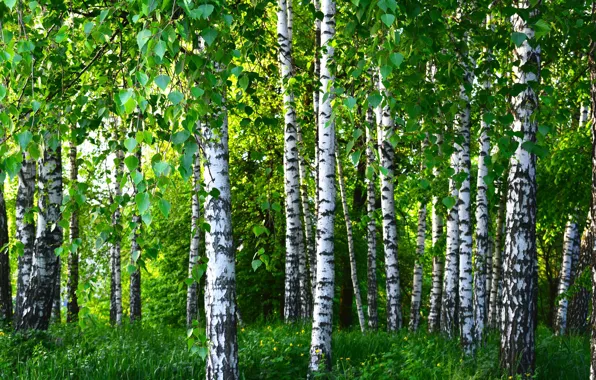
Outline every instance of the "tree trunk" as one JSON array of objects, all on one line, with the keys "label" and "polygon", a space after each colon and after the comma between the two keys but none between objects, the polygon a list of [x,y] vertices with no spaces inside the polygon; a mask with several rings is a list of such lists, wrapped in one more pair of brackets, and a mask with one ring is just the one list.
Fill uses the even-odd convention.
[{"label": "tree trunk", "polygon": [[421,203],[418,215],[417,246],[416,245],[417,256],[414,268],[413,283],[410,318],[409,327],[410,331],[417,331],[420,320],[420,312],[422,288],[423,272],[422,260],[423,258],[425,247],[426,221],[426,217],[427,211],[426,204]]},{"label": "tree trunk", "polygon": [[[134,266],[134,270],[130,276],[130,290],[129,294],[130,312],[130,320],[131,324],[142,319],[141,283],[140,259],[142,255],[142,250],[139,243],[140,236],[142,225],[141,226],[142,221],[136,206],[133,212],[132,220],[133,226],[131,237],[131,256],[129,265]],[[140,172],[142,172],[142,149],[140,145],[135,153],[138,160],[138,167]],[[139,194],[138,186],[134,184],[133,195],[132,199],[136,199],[136,195]]]},{"label": "tree trunk", "polygon": [[286,248],[285,265],[285,281],[284,318],[286,322],[293,322],[299,319],[302,314],[301,307],[306,288],[305,279],[300,276],[305,274],[305,270],[301,270],[301,259],[303,244],[302,222],[300,216],[299,154],[298,153],[296,124],[296,115],[293,105],[294,98],[292,90],[287,85],[293,75],[292,60],[292,43],[288,28],[288,18],[289,14],[286,0],[278,0],[277,30],[279,49],[279,59],[281,68],[283,100],[285,112],[284,119],[284,179],[286,222],[285,244]]},{"label": "tree trunk", "polygon": [[22,246],[22,253],[18,258],[18,267],[17,290],[15,313],[15,326],[19,326],[21,322],[23,309],[23,304],[26,289],[30,281],[35,240],[35,222],[30,213],[34,203],[36,171],[36,162],[30,159],[28,154],[24,152],[22,166],[19,175],[19,186],[17,191],[16,204],[16,238]]},{"label": "tree trunk", "polygon": [[[123,176],[124,155],[122,149],[116,151],[116,158],[114,168],[115,172],[114,179],[114,196],[113,200],[115,208],[112,214],[111,220],[115,238],[110,248],[110,262],[111,270],[110,293],[110,324],[120,326],[122,323],[122,317],[123,313],[122,304],[121,260],[121,231],[120,220],[121,216],[120,205],[122,198],[122,192],[121,183]],[[119,135],[118,131],[119,125],[119,119],[115,119],[116,132],[114,134],[115,140],[119,141]]]},{"label": "tree trunk", "polygon": [[488,324],[491,329],[497,329],[500,324],[502,287],[502,265],[503,261],[502,256],[503,238],[506,201],[507,201],[507,193],[505,190],[506,186],[500,185],[499,188],[500,199],[496,223],[494,256],[492,262],[492,271],[489,312]]},{"label": "tree trunk", "polygon": [[62,203],[62,178],[61,147],[59,137],[54,150],[49,146],[52,138],[46,138],[43,158],[40,164],[38,214],[35,248],[32,260],[32,267],[31,276],[24,293],[21,317],[16,327],[19,330],[35,329],[46,330],[49,325],[59,269],[56,251],[63,243],[63,231],[58,223],[60,219],[60,207]]},{"label": "tree trunk", "polygon": [[557,310],[556,326],[555,333],[558,335],[565,335],[567,324],[567,317],[568,301],[566,293],[569,288],[573,266],[573,259],[575,250],[579,250],[579,232],[577,224],[571,216],[565,227],[563,251],[563,259],[560,274],[560,279],[558,291],[558,296],[559,300]]},{"label": "tree trunk", "polygon": [[[439,331],[440,325],[441,302],[442,294],[443,266],[443,261],[437,250],[439,242],[443,233],[443,221],[439,211],[439,197],[435,195],[432,199],[432,236],[433,256],[432,279],[432,285],[430,297],[430,308],[428,320],[428,331],[431,333]],[[437,134],[437,140],[436,144],[440,147],[442,140],[442,136]],[[439,171],[437,167],[433,167],[433,173],[435,177],[439,177]]]},{"label": "tree trunk", "polygon": [[[459,247],[459,306],[460,338],[463,349],[466,354],[470,354],[474,348],[474,329],[472,287],[472,239],[471,216],[470,181],[470,135],[471,121],[470,117],[471,107],[463,84],[460,88],[460,99],[466,103],[456,119],[458,126],[458,131],[463,140],[459,157],[460,161],[459,165],[460,173],[465,173],[465,177],[458,191]],[[472,85],[472,73],[466,70],[463,81]]]},{"label": "tree trunk", "polygon": [[[519,145],[511,158],[508,185],[506,228],[503,268],[503,308],[501,326],[501,349],[500,356],[502,368],[511,376],[518,374],[524,376],[533,375],[535,363],[535,345],[537,274],[536,243],[536,157],[521,145],[535,142],[537,126],[533,115],[538,105],[538,98],[531,85],[539,81],[540,49],[539,45],[531,46],[530,42],[534,43],[535,32],[531,27],[532,21],[526,21],[518,13],[511,17],[515,32],[525,33],[528,38],[519,47],[515,48],[513,61],[520,62],[513,69],[516,83],[529,85],[526,89],[510,100],[514,117],[513,132],[523,135],[514,139]],[[530,8],[530,2],[525,0],[520,3],[519,8]],[[534,10],[529,13],[533,19],[538,11]]]},{"label": "tree trunk", "polygon": [[[456,336],[458,321],[458,306],[459,244],[459,232],[458,223],[459,219],[457,206],[454,206],[449,209],[447,217],[445,273],[443,286],[441,308],[441,331],[451,339]],[[458,191],[456,182],[452,176],[449,180],[449,185],[450,197],[454,199],[458,199]],[[458,174],[458,151],[456,148],[450,158],[452,168],[455,172],[454,175]]]},{"label": "tree trunk", "polygon": [[387,96],[387,91],[383,83],[382,77],[379,73],[379,91],[387,98],[381,112],[381,121],[378,133],[380,164],[384,169],[380,174],[382,221],[383,229],[383,244],[385,257],[387,312],[387,329],[390,332],[396,331],[402,327],[402,317],[400,303],[400,284],[398,262],[398,236],[395,209],[394,190],[394,150],[389,140],[394,133],[394,121],[390,113]]},{"label": "tree trunk", "polygon": [[[590,115],[592,139],[592,187],[591,210],[592,219],[591,223],[587,228],[591,229],[592,235],[596,233],[596,226],[593,218],[596,217],[596,38],[591,37],[588,59],[590,75],[590,94],[591,100]],[[591,261],[592,269],[592,307],[591,330],[591,356],[590,379],[596,380],[596,249],[592,249]],[[594,20],[596,12],[596,1],[592,1],[592,19]]]},{"label": "tree trunk", "polygon": [[322,53],[320,71],[320,80],[321,84],[319,97],[320,101],[318,123],[318,176],[317,236],[316,240],[317,262],[316,291],[314,301],[313,320],[310,353],[309,371],[314,372],[322,368],[330,369],[332,361],[331,352],[331,344],[334,285],[334,241],[335,183],[334,153],[335,147],[335,125],[332,116],[331,102],[333,95],[333,85],[334,79],[330,71],[333,58],[334,50],[332,43],[335,35],[335,16],[336,6],[334,0],[321,0],[321,10],[324,16],[321,25],[321,39]]},{"label": "tree trunk", "polygon": [[365,332],[366,324],[362,304],[362,300],[357,275],[357,271],[353,237],[352,224],[348,208],[346,197],[346,193],[343,175],[343,171],[339,155],[336,150],[335,154],[337,166],[337,172],[340,191],[341,201],[343,209],[347,233],[348,248],[350,267],[352,285],[355,298],[358,318],[361,331]]},{"label": "tree trunk", "polygon": [[[487,303],[486,299],[487,289],[487,268],[488,260],[493,261],[490,257],[489,225],[490,221],[488,209],[487,186],[484,179],[488,174],[488,169],[485,160],[489,156],[490,148],[490,141],[488,133],[490,128],[489,124],[482,120],[481,123],[481,134],[479,139],[480,149],[480,154],[478,160],[477,190],[476,205],[476,248],[474,264],[474,297],[473,301],[474,319],[474,330],[476,342],[482,342],[483,334],[485,326],[485,319],[487,315]],[[491,88],[488,84],[484,88]]]},{"label": "tree trunk", "polygon": [[[193,173],[193,185],[191,211],[191,238],[189,255],[188,278],[193,279],[193,272],[197,265],[199,257],[200,231],[199,221],[200,217],[200,208],[199,193],[201,185],[200,160],[199,154],[197,153],[194,160]],[[193,280],[191,284],[187,287],[186,322],[187,328],[192,328],[192,322],[198,318],[198,292],[199,286],[198,282]]]},{"label": "tree trunk", "polygon": [[[578,288],[576,293],[573,296],[570,302],[568,314],[568,327],[569,333],[582,334],[586,332],[588,328],[589,302],[590,298],[590,289],[581,284],[575,283]],[[581,239],[579,260],[576,266],[574,280],[577,281],[589,267],[595,244],[594,234],[591,227],[592,223],[592,219],[589,214]]]},{"label": "tree trunk", "polygon": [[[206,318],[206,334],[210,344],[207,360],[206,379],[239,379],[238,364],[235,256],[232,239],[231,196],[229,173],[228,127],[227,109],[223,108],[216,116],[219,120],[212,120],[213,124],[222,126],[214,130],[210,124],[203,125],[204,157],[204,175],[205,189],[209,194],[205,201],[205,219],[211,229],[205,232],[205,244],[208,263],[206,275],[205,300]],[[210,195],[215,188],[219,191],[219,196]]]},{"label": "tree trunk", "polygon": [[[67,322],[74,322],[78,320],[79,306],[77,296],[77,290],[79,282],[79,257],[78,253],[79,239],[79,232],[78,209],[74,209],[70,218],[70,244],[76,244],[77,250],[70,249],[68,255],[68,270],[67,293]],[[71,181],[70,188],[74,189],[78,184],[77,148],[73,141],[70,148],[70,166],[71,170],[70,177]]]},{"label": "tree trunk", "polygon": [[374,213],[376,208],[374,172],[373,166],[375,161],[374,142],[375,121],[373,119],[373,110],[369,107],[366,114],[366,158],[367,172],[365,181],[367,188],[367,280],[367,297],[368,325],[370,330],[378,330],[378,320],[377,291],[378,293],[376,266],[376,221]]},{"label": "tree trunk", "polygon": [[4,196],[4,181],[2,180],[0,184],[0,322],[9,323],[12,321],[12,289],[10,271],[10,265],[8,245],[9,240],[8,227],[8,221]]}]

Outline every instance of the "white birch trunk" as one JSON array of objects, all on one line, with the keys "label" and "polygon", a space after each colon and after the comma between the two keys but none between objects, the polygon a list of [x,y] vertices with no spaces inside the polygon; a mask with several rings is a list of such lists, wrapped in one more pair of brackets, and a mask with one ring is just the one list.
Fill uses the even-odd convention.
[{"label": "white birch trunk", "polygon": [[[439,196],[432,196],[432,214],[431,218],[432,222],[432,243],[434,254],[433,258],[432,277],[432,284],[430,298],[430,308],[428,320],[428,330],[430,333],[439,331],[440,325],[441,302],[442,294],[443,266],[443,261],[441,256],[436,254],[437,247],[443,233],[443,220],[438,210],[439,206]],[[442,136],[437,134],[437,144],[439,148],[442,141]],[[436,178],[439,174],[438,167],[433,167],[433,173]]]},{"label": "white birch trunk", "polygon": [[420,312],[422,288],[423,272],[422,260],[423,258],[425,247],[426,221],[427,208],[425,203],[421,203],[418,214],[418,221],[417,240],[416,251],[417,257],[414,266],[413,285],[411,303],[411,309],[409,327],[410,331],[417,331],[420,321]]},{"label": "white birch trunk", "polygon": [[202,134],[204,150],[204,179],[206,190],[209,194],[216,188],[220,195],[216,197],[209,195],[205,201],[205,220],[210,226],[210,231],[205,232],[206,255],[208,260],[205,294],[206,306],[206,334],[209,341],[209,352],[207,358],[206,378],[220,380],[239,379],[238,364],[235,257],[232,238],[231,209],[231,194],[229,173],[228,126],[227,110],[223,109],[211,123],[222,126],[215,129],[208,124],[203,125]]},{"label": "white birch trunk", "polygon": [[[121,216],[120,205],[122,198],[122,192],[121,183],[123,175],[124,155],[122,149],[116,150],[116,159],[114,169],[114,199],[116,207],[112,214],[112,227],[114,230],[115,238],[110,248],[111,277],[110,292],[110,323],[119,327],[122,323],[123,310],[122,305],[121,259],[121,235],[120,220]],[[119,134],[119,118],[114,120],[116,130],[114,135],[117,141]]]},{"label": "white birch trunk", "polygon": [[[535,234],[536,228],[536,156],[525,149],[522,144],[532,144],[536,138],[537,125],[533,114],[538,106],[538,98],[532,86],[539,82],[540,48],[534,40],[535,34],[531,26],[537,11],[533,9],[530,13],[531,20],[524,20],[518,13],[511,17],[514,32],[524,33],[528,38],[519,47],[515,48],[513,61],[520,63],[512,69],[516,83],[529,85],[526,89],[511,99],[512,112],[514,116],[513,131],[522,134],[522,137],[516,137],[515,141],[519,144],[510,161],[506,215],[506,234],[504,247],[502,312],[501,325],[501,366],[510,377],[519,374],[523,376],[533,375],[535,362],[535,319],[537,288],[537,267]],[[519,3],[519,8],[530,8],[530,2],[526,0]]]},{"label": "white birch trunk", "polygon": [[365,181],[367,188],[367,215],[368,219],[367,224],[367,299],[368,325],[371,330],[378,330],[378,306],[377,295],[378,289],[376,267],[376,223],[374,213],[376,209],[375,200],[375,189],[374,172],[373,168],[375,159],[374,146],[374,140],[375,122],[373,119],[373,113],[372,108],[368,107],[366,115],[366,152],[367,174]]},{"label": "white birch trunk", "polygon": [[[67,322],[75,322],[78,318],[79,308],[77,294],[77,290],[79,282],[79,255],[78,250],[74,252],[69,249],[68,256],[68,269],[67,292]],[[70,161],[70,188],[76,188],[78,181],[77,147],[75,143],[71,142],[69,157]],[[72,245],[79,237],[79,229],[78,208],[73,210],[69,223],[70,241]]]},{"label": "white birch trunk", "polygon": [[364,332],[366,328],[366,324],[362,305],[362,301],[357,274],[356,260],[355,256],[353,235],[351,218],[350,217],[346,197],[346,193],[343,175],[343,170],[339,155],[336,148],[335,157],[336,157],[338,181],[340,190],[340,194],[346,226],[351,274],[351,279],[354,291],[355,300],[356,300],[357,313],[360,327],[362,332]]},{"label": "white birch trunk", "polygon": [[22,315],[22,308],[25,295],[25,291],[29,283],[32,269],[32,260],[34,252],[35,236],[35,220],[27,214],[33,209],[34,202],[36,171],[36,162],[30,158],[28,154],[24,152],[22,166],[18,175],[19,179],[16,202],[16,239],[23,245],[23,253],[18,258],[18,267],[17,290],[15,313],[15,326],[19,326]]},{"label": "white birch trunk", "polygon": [[33,255],[31,276],[23,297],[22,314],[16,327],[18,331],[30,329],[46,330],[49,325],[59,267],[55,250],[62,245],[63,237],[62,228],[57,224],[60,219],[60,207],[62,203],[62,179],[61,146],[59,140],[55,151],[50,148],[47,138],[43,158],[40,163],[40,173],[38,186],[39,192],[38,206],[39,210],[38,215],[35,246],[35,251]]},{"label": "white birch trunk", "polygon": [[[475,338],[477,342],[482,342],[483,334],[485,326],[485,320],[487,313],[487,303],[486,299],[487,289],[487,265],[489,258],[489,224],[490,222],[488,209],[487,186],[484,179],[488,174],[488,169],[485,160],[489,155],[490,151],[490,140],[488,134],[490,127],[483,119],[481,122],[481,134],[479,139],[480,151],[478,161],[477,190],[476,205],[476,248],[474,264],[474,301],[473,305]],[[491,88],[487,81],[484,88]]]},{"label": "white birch trunk", "polygon": [[[293,322],[299,319],[301,315],[301,305],[308,301],[302,298],[306,290],[305,278],[300,273],[305,274],[305,261],[299,259],[303,252],[303,244],[302,223],[300,217],[300,193],[299,170],[299,158],[297,142],[296,115],[293,105],[294,98],[292,90],[288,88],[288,82],[293,77],[292,58],[292,45],[290,33],[288,27],[288,17],[287,0],[278,0],[277,30],[279,49],[279,58],[281,69],[283,101],[285,113],[284,118],[284,179],[286,222],[285,244],[286,248],[285,263],[285,281],[284,318],[286,322]],[[300,266],[304,266],[302,272]]]},{"label": "white birch trunk", "polygon": [[499,206],[497,215],[494,251],[492,266],[491,286],[488,319],[488,326],[492,329],[497,329],[500,323],[500,314],[502,290],[502,264],[503,260],[502,256],[504,228],[506,200],[507,194],[505,190],[506,186],[499,185]]},{"label": "white birch trunk", "polygon": [[568,301],[566,294],[570,284],[573,265],[573,258],[575,251],[579,249],[579,231],[578,226],[572,216],[570,218],[566,225],[564,236],[563,255],[562,264],[560,274],[560,281],[558,291],[558,296],[559,300],[557,309],[556,324],[556,335],[562,335],[566,334]]},{"label": "white birch trunk", "polygon": [[[455,205],[448,211],[446,227],[446,247],[445,272],[442,295],[441,308],[441,329],[444,334],[451,338],[456,337],[458,314],[458,287],[459,265],[459,218],[457,205]],[[458,151],[457,146],[450,158],[451,166],[455,171],[454,176],[458,173],[459,164]],[[454,179],[450,177],[449,182],[449,188],[450,196],[454,199],[458,199],[458,192],[457,185]]]},{"label": "white birch trunk", "polygon": [[[142,256],[142,251],[139,242],[142,225],[142,221],[138,211],[135,206],[132,218],[132,222],[134,225],[131,235],[131,251],[130,265],[135,266],[135,270],[130,276],[129,296],[130,304],[130,320],[131,324],[142,319],[141,283],[141,269],[138,261]],[[138,160],[138,166],[140,173],[142,169],[142,149],[140,145],[135,153]],[[133,186],[133,200],[138,193],[138,189],[137,184]],[[133,256],[136,255],[136,261]]]},{"label": "white birch trunk", "polygon": [[[381,200],[383,235],[383,243],[385,259],[386,278],[387,318],[387,331],[392,332],[402,328],[402,317],[400,303],[400,286],[398,262],[398,236],[395,209],[394,190],[394,150],[389,140],[394,131],[394,121],[391,115],[389,106],[386,102],[381,111],[376,111],[382,115],[378,133],[380,165],[383,169],[380,174]],[[379,73],[379,90],[387,100],[387,90]]]},{"label": "white birch trunk", "polygon": [[[191,237],[189,253],[188,277],[193,279],[193,271],[198,263],[199,255],[200,233],[199,218],[200,220],[200,206],[199,195],[201,179],[200,164],[200,160],[199,153],[197,153],[194,160],[193,171],[193,187],[191,205]],[[199,285],[195,280],[187,287],[186,322],[187,328],[192,328],[192,322],[198,318],[198,295]]]},{"label": "white birch trunk", "polygon": [[321,84],[319,97],[320,101],[318,121],[318,176],[317,236],[316,240],[317,262],[316,290],[314,300],[313,321],[310,354],[309,371],[314,372],[321,368],[331,369],[331,344],[334,285],[334,241],[335,183],[334,153],[335,147],[335,127],[334,122],[331,118],[332,114],[331,104],[334,79],[330,71],[334,52],[332,44],[335,33],[335,20],[336,6],[334,0],[321,0],[321,10],[324,16],[321,26],[321,41],[322,53],[320,71],[320,80]]}]

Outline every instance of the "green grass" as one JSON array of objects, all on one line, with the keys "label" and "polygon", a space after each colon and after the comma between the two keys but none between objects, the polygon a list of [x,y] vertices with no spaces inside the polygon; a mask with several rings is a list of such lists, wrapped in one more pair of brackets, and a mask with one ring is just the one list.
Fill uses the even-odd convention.
[{"label": "green grass", "polygon": [[[129,326],[116,329],[106,326],[96,326],[82,330],[73,326],[56,326],[46,333],[35,333],[25,336],[5,331],[0,334],[0,378],[41,379],[181,379],[204,378],[204,363],[197,354],[192,354],[187,348],[185,331],[181,329]],[[421,332],[414,335],[405,331],[392,335],[381,332],[363,335],[358,331],[335,331],[333,345],[333,371],[328,377],[334,379],[481,379],[502,378],[498,366],[498,337],[492,334],[472,358],[463,358],[457,342]],[[239,328],[239,355],[241,379],[300,379],[305,377],[307,369],[310,334],[308,326],[261,325]],[[536,379],[586,379],[589,374],[589,341],[587,337],[555,337],[544,327],[538,330]]]}]

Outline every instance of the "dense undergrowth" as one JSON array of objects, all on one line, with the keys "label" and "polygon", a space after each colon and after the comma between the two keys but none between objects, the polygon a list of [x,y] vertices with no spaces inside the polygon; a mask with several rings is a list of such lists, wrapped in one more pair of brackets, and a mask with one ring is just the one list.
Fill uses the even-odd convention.
[{"label": "dense undergrowth", "polygon": [[[96,326],[82,330],[72,326],[55,326],[47,333],[33,333],[27,336],[12,333],[8,330],[0,331],[0,379],[191,379],[204,378],[204,361],[196,354],[192,354],[187,348],[185,332],[180,329],[128,326],[116,329],[105,326]],[[358,331],[336,331],[333,342],[333,370],[329,378],[336,379],[480,379],[502,378],[498,368],[498,338],[493,334],[472,358],[463,358],[457,343],[438,336],[421,333],[412,334],[405,331],[392,335],[380,332],[363,335]],[[260,325],[240,328],[238,332],[240,373],[242,379],[304,379],[307,369],[310,334],[308,327],[276,325]],[[555,337],[545,328],[539,328],[537,340],[537,369],[535,377],[541,379],[586,379],[589,375],[589,340],[585,337]]]}]

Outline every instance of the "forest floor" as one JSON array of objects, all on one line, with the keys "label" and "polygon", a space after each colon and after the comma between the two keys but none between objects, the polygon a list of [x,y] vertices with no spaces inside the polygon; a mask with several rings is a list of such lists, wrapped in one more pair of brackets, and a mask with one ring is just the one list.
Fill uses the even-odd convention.
[{"label": "forest floor", "polygon": [[[26,336],[0,329],[0,379],[204,379],[204,362],[198,354],[189,351],[185,330],[159,327],[126,326],[116,329],[100,325],[83,328],[62,325],[53,327],[48,333],[36,333]],[[383,332],[362,334],[358,331],[335,331],[333,343],[333,370],[330,379],[484,379],[507,378],[500,374],[498,364],[499,349],[497,335],[491,335],[473,358],[463,358],[456,342],[422,332],[413,334],[404,331],[390,335]],[[310,331],[308,327],[275,324],[240,327],[238,332],[240,377],[244,379],[303,379],[307,371]],[[540,327],[537,338],[537,368],[535,377],[539,379],[585,379],[589,377],[589,337],[555,337],[546,327]]]}]

